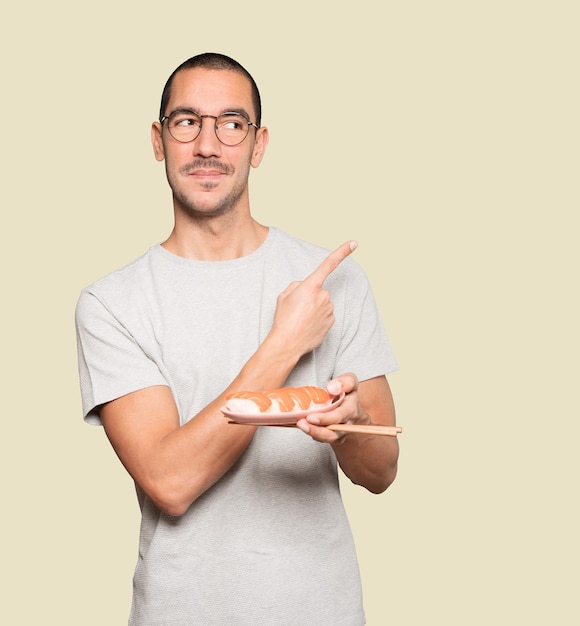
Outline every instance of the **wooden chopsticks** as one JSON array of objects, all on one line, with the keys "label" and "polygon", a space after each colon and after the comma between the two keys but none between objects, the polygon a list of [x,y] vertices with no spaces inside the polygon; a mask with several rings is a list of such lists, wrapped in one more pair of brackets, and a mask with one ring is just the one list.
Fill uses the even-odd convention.
[{"label": "wooden chopsticks", "polygon": [[394,426],[374,425],[352,424],[334,424],[327,426],[328,429],[341,432],[354,433],[362,433],[389,436],[396,436],[397,434],[402,432],[402,428]]}]

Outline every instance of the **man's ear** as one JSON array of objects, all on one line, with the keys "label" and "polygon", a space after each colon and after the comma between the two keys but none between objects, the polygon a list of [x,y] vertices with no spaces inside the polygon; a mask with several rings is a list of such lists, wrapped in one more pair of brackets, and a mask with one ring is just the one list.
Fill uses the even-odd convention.
[{"label": "man's ear", "polygon": [[252,167],[256,168],[260,164],[263,157],[269,140],[269,135],[267,127],[262,127],[256,130],[256,138],[252,155],[251,162]]},{"label": "man's ear", "polygon": [[157,121],[153,123],[151,129],[151,138],[154,154],[157,161],[163,161],[165,157],[163,144],[162,137],[162,125]]}]

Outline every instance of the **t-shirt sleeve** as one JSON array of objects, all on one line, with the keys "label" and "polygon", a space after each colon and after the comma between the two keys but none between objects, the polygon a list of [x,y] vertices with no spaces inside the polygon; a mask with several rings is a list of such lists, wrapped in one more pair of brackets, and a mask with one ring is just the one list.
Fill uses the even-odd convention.
[{"label": "t-shirt sleeve", "polygon": [[93,424],[101,424],[99,409],[103,404],[132,392],[152,386],[168,384],[158,367],[114,314],[98,296],[88,291],[83,291],[78,300],[75,313],[79,376],[84,420]]},{"label": "t-shirt sleeve", "polygon": [[348,372],[354,372],[360,380],[365,380],[390,373],[398,369],[398,365],[385,329],[379,310],[366,274],[356,263],[351,262],[349,272],[346,278],[347,282],[345,292],[343,325],[339,351],[336,357],[335,376]]}]

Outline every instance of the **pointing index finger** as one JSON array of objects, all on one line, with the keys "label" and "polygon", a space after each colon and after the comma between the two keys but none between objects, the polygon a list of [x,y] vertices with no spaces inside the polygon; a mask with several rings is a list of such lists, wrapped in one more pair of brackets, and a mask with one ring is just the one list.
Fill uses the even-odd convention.
[{"label": "pointing index finger", "polygon": [[305,279],[321,287],[323,283],[345,258],[351,254],[356,249],[358,245],[356,241],[352,240],[343,244],[327,256],[317,268]]}]

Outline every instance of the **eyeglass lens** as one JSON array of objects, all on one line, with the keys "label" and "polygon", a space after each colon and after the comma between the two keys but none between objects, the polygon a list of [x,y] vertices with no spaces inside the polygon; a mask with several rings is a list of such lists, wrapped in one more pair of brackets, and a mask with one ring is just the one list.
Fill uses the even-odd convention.
[{"label": "eyeglass lens", "polygon": [[[212,116],[202,116],[209,118],[208,123],[214,122],[217,137],[223,144],[232,146],[241,143],[247,135],[249,130],[249,122],[241,115],[233,113],[226,113],[215,118]],[[189,142],[194,140],[198,136],[201,131],[203,121],[202,117],[191,113],[179,113],[169,116],[168,121],[168,128],[170,133],[177,141],[184,142]]]}]

